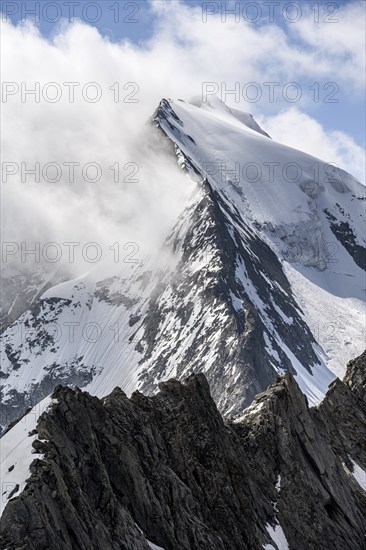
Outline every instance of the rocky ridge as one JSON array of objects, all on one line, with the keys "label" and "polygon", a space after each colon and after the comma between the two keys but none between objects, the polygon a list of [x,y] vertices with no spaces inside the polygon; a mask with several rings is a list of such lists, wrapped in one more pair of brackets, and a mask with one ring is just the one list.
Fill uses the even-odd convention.
[{"label": "rocky ridge", "polygon": [[57,387],[53,395],[53,405],[39,419],[33,448],[40,456],[32,462],[26,487],[19,495],[9,500],[0,522],[0,547],[9,550],[65,550],[104,549],[148,550],[155,548],[166,550],[241,550],[274,549],[318,550],[324,548],[337,550],[366,549],[366,473],[364,481],[358,474],[366,471],[366,353],[349,364],[344,381],[334,381],[320,406],[311,409],[290,372],[279,378],[276,383],[255,398],[252,404],[240,414],[224,422],[211,396],[208,383],[203,374],[192,375],[183,383],[173,380],[161,383],[159,393],[149,398],[136,391],[129,400],[119,388],[101,400],[77,389]]}]

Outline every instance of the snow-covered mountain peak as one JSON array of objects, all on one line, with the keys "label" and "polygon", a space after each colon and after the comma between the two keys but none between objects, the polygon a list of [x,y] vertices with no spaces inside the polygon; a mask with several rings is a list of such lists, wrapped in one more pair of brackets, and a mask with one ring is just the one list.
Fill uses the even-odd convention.
[{"label": "snow-covered mountain peak", "polygon": [[267,133],[260,127],[251,114],[237,109],[231,108],[217,96],[208,96],[204,100],[202,96],[194,96],[188,103],[203,110],[223,115],[229,120],[232,118],[238,120],[248,128],[253,130],[267,137],[269,137]]},{"label": "snow-covered mountain peak", "polygon": [[5,314],[10,320],[5,327],[1,360],[4,425],[49,394],[57,383],[74,384],[102,397],[119,385],[128,395],[137,388],[147,393],[156,393],[159,383],[173,376],[182,379],[191,372],[204,372],[220,410],[226,414],[237,413],[284,371],[291,372],[311,403],[319,403],[336,374],[341,375],[348,360],[362,352],[364,340],[364,307],[363,298],[365,261],[364,222],[364,188],[349,174],[341,170],[334,172],[320,160],[275,142],[263,134],[250,115],[229,108],[212,97],[207,103],[162,100],[151,121],[158,138],[153,146],[171,152],[176,163],[176,186],[186,181],[197,190],[181,206],[181,212],[167,237],[158,261],[151,260],[122,275],[120,270],[99,280],[84,277],[74,280],[56,280],[32,295],[31,301],[15,318]]},{"label": "snow-covered mountain peak", "polygon": [[201,173],[225,202],[235,207],[254,232],[269,245],[282,260],[286,274],[316,338],[326,350],[328,363],[341,377],[343,373],[342,363],[361,352],[365,335],[364,282],[366,263],[366,242],[364,237],[366,188],[351,175],[339,168],[306,154],[268,139],[213,110],[209,111],[180,102],[171,102],[162,104],[153,120],[174,143],[182,164],[195,173]]},{"label": "snow-covered mountain peak", "polygon": [[[163,100],[154,120],[190,162],[191,167],[204,176],[217,191],[235,205],[246,218],[250,218],[253,224],[262,228],[279,247],[284,243],[291,255],[294,246],[301,249],[301,263],[325,270],[327,259],[327,243],[332,240],[332,231],[328,232],[330,215],[348,224],[358,245],[363,246],[357,235],[363,235],[364,223],[364,211],[362,201],[366,198],[365,187],[344,171],[311,156],[266,138],[240,122],[237,118],[226,111],[226,106],[220,102],[219,109],[208,107],[202,108],[179,101],[175,102]],[[294,230],[298,237],[293,239]],[[348,252],[354,255],[348,245]]]}]

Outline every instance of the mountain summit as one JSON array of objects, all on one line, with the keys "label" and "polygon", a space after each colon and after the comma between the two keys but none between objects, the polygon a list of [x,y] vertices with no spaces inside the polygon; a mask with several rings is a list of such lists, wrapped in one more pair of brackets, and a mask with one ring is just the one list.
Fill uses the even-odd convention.
[{"label": "mountain summit", "polygon": [[[281,375],[290,372],[311,404],[319,404],[337,375],[343,377],[345,363],[362,352],[364,340],[364,307],[363,298],[365,261],[364,218],[365,187],[349,174],[316,158],[275,142],[258,125],[250,115],[228,107],[218,100],[183,102],[163,99],[146,130],[156,135],[155,146],[169,151],[190,183],[196,182],[195,191],[186,203],[159,254],[159,261],[153,258],[137,263],[126,277],[117,270],[114,276],[100,281],[85,275],[73,280],[59,273],[42,281],[11,275],[6,287],[25,298],[14,310],[8,299],[2,303],[3,324],[1,365],[2,421],[3,428],[50,394],[57,384],[74,385],[102,398],[118,386],[129,395],[136,389],[154,395],[160,382],[173,377],[182,379],[195,372],[204,373],[220,412],[226,415],[237,414]],[[84,328],[99,327],[97,342]]]}]

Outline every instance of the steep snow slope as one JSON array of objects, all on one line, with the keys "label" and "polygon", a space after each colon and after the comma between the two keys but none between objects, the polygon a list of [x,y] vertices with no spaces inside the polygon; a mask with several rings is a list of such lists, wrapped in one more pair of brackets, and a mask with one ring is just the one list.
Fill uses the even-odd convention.
[{"label": "steep snow slope", "polygon": [[21,419],[2,437],[0,448],[0,465],[1,491],[0,516],[9,499],[20,494],[23,490],[30,475],[30,465],[36,457],[35,450],[32,446],[33,441],[38,438],[35,430],[39,417],[55,402],[50,397],[46,397],[32,409]]},{"label": "steep snow slope", "polygon": [[[115,375],[104,380],[108,391],[111,385],[122,385],[126,391],[134,390],[136,383],[131,366],[137,363],[129,356],[134,355],[134,345],[130,345],[128,339],[133,329],[129,324],[130,310],[139,300],[139,287],[137,282],[135,295],[132,288],[135,282],[132,276],[129,282],[122,278],[111,279],[98,283],[91,277],[86,275],[76,279],[68,281],[49,289],[14,323],[2,335],[1,369],[3,381],[3,396],[2,400],[3,416],[2,423],[6,426],[14,417],[52,391],[57,382],[84,387],[100,373],[105,365],[113,365]],[[120,371],[120,365],[126,365],[126,371]],[[103,395],[103,384],[101,384],[99,394]]]},{"label": "steep snow slope", "polygon": [[[95,277],[85,276],[54,286],[33,300],[29,308],[4,331],[1,362],[3,426],[50,393],[57,383],[74,384],[102,397],[118,385],[128,393],[137,387],[154,393],[159,382],[172,376],[183,377],[192,371],[205,371],[215,400],[223,413],[238,412],[273,381],[278,372],[291,371],[312,403],[320,401],[334,376],[327,365],[340,374],[346,360],[362,351],[364,324],[362,294],[364,287],[363,209],[364,187],[341,169],[334,174],[318,159],[273,142],[248,114],[229,109],[219,101],[203,105],[163,100],[153,118],[153,125],[159,129],[162,143],[169,141],[179,166],[187,171],[187,186],[194,178],[198,188],[187,204],[182,204],[182,213],[158,256],[131,268],[132,272],[96,282]],[[338,321],[337,315],[344,315],[346,324],[344,332],[328,324]],[[298,181],[290,181],[298,171]]]},{"label": "steep snow slope", "polygon": [[66,274],[62,270],[57,268],[51,269],[43,264],[34,264],[32,269],[24,270],[19,270],[17,265],[9,265],[4,261],[1,272],[0,316],[0,332],[2,332],[30,307],[45,291],[48,288],[53,286],[67,278]]}]

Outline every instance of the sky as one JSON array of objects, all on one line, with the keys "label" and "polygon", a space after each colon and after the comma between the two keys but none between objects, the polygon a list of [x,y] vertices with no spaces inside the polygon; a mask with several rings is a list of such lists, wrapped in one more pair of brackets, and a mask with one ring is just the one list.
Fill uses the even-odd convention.
[{"label": "sky", "polygon": [[[171,78],[179,71],[179,64],[192,65],[192,71],[187,71],[187,78],[198,72],[202,77],[195,78],[194,94],[202,94],[202,82],[216,82],[219,86],[218,95],[227,102],[252,113],[275,134],[275,138],[285,141],[310,152],[319,151],[319,139],[324,143],[324,154],[329,155],[335,147],[334,160],[363,156],[359,148],[365,148],[365,75],[365,2],[343,0],[335,2],[232,1],[165,0],[75,1],[39,2],[38,1],[2,1],[3,20],[17,25],[34,23],[44,37],[52,43],[62,34],[72,33],[72,28],[80,22],[95,28],[105,40],[144,54],[146,59],[153,53],[156,66],[156,78],[159,78],[159,52],[164,64],[171,63]],[[234,89],[238,91],[239,97],[224,92]],[[289,133],[284,128],[288,125],[298,127]],[[308,144],[314,132],[314,145]],[[311,132],[301,135],[304,127]],[[167,93],[173,89],[167,82]],[[359,165],[356,174],[360,178]]]},{"label": "sky", "polygon": [[[165,235],[176,216],[189,187],[171,190],[171,181],[177,179],[175,167],[164,158],[159,159],[160,172],[148,142],[141,144],[140,133],[163,97],[188,99],[215,94],[230,106],[251,113],[272,138],[316,156],[326,162],[336,164],[364,182],[365,166],[365,1],[307,2],[161,0],[105,1],[3,1],[1,32],[2,90],[1,103],[3,140],[1,154],[9,169],[8,180],[14,184],[5,187],[2,203],[6,205],[6,239],[19,240],[26,234],[34,240],[41,235],[54,240],[93,238],[109,249],[114,234],[122,242],[136,241],[148,248],[155,245],[151,235]],[[41,187],[27,171],[36,161],[46,168],[51,161],[62,167],[59,186],[46,185]],[[125,185],[116,188],[116,173]],[[98,187],[99,179],[103,180],[103,194]],[[14,218],[23,220],[23,224],[13,224]],[[98,166],[104,171],[98,180]]]}]

